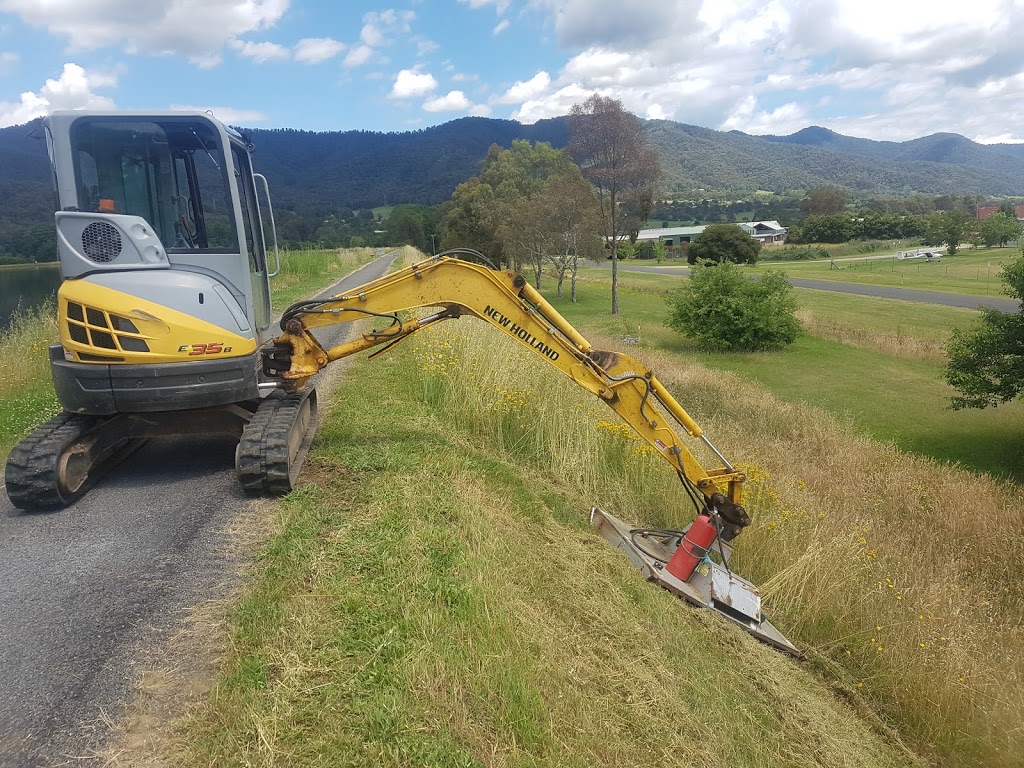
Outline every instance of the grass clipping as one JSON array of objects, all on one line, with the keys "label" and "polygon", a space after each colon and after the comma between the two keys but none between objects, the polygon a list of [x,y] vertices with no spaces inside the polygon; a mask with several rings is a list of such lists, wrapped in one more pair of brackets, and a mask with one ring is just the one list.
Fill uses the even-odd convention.
[{"label": "grass clipping", "polygon": [[[919,762],[900,745],[900,737],[928,758],[951,765],[1013,765],[1020,753],[1019,632],[1019,539],[981,550],[1019,509],[1000,486],[859,440],[819,413],[788,408],[728,377],[667,359],[650,361],[729,455],[745,457],[752,479],[749,503],[759,522],[739,540],[744,574],[766,581],[774,621],[815,658],[803,666],[764,646],[711,612],[695,610],[642,581],[621,555],[591,532],[585,516],[592,501],[638,524],[679,525],[693,516],[671,471],[616,425],[611,414],[526,352],[485,331],[462,324],[419,335],[419,345],[365,366],[373,388],[350,381],[322,431],[304,486],[279,507],[281,533],[260,557],[262,572],[236,615],[231,654],[214,698],[186,727],[183,763],[191,765],[580,765],[807,765],[890,766]],[[960,516],[985,517],[988,502],[1003,516],[963,535]]]}]

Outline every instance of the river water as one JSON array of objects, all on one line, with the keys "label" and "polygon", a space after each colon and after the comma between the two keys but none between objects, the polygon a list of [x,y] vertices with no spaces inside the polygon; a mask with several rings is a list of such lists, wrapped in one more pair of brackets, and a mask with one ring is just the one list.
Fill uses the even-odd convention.
[{"label": "river water", "polygon": [[22,266],[0,266],[0,330],[7,327],[13,314],[19,309],[31,309],[37,307],[47,300],[54,297],[61,280],[59,267],[56,262],[51,264]]}]

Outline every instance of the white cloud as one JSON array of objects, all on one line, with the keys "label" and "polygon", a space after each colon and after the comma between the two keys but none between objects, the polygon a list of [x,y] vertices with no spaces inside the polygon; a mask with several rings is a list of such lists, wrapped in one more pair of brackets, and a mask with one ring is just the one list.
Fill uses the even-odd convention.
[{"label": "white cloud", "polygon": [[423,57],[435,52],[441,48],[439,44],[431,40],[423,39],[416,42],[417,55]]},{"label": "white cloud", "polygon": [[[411,23],[415,18],[414,11],[397,11],[392,8],[378,12],[369,12],[363,15],[363,26],[360,31],[359,42],[352,45],[343,62],[345,68],[353,68],[361,66],[374,59],[378,49],[391,45],[411,34]],[[428,40],[420,40],[416,43],[421,56],[435,50],[436,43]],[[376,55],[377,61],[386,61],[386,58]]]},{"label": "white cloud", "polygon": [[118,0],[87,2],[80,0],[0,0],[0,12],[14,13],[28,24],[45,28],[53,35],[67,39],[72,51],[90,50],[110,46],[119,46],[131,54],[171,54],[187,56],[198,63],[211,62],[226,42],[246,33],[268,29],[278,22],[288,9],[290,0]]},{"label": "white cloud", "polygon": [[112,75],[87,71],[79,65],[72,63],[65,63],[58,79],[47,79],[39,92],[29,91],[22,93],[18,102],[0,102],[0,127],[21,124],[41,116],[51,111],[65,109],[83,109],[87,108],[102,109],[112,108],[115,104],[110,98],[94,93],[92,89],[112,87],[116,85],[116,78]]},{"label": "white cloud", "polygon": [[343,62],[345,67],[350,68],[354,68],[362,65],[369,61],[373,55],[373,48],[366,45],[359,45],[350,49]]},{"label": "white cloud", "polygon": [[328,60],[339,54],[345,49],[345,45],[329,37],[323,38],[306,38],[299,40],[294,49],[294,57],[296,61],[308,64],[317,64]]},{"label": "white cloud", "polygon": [[[563,48],[574,52],[543,92],[506,92],[491,102],[519,104],[513,115],[526,121],[563,114],[580,98],[597,91],[621,100],[629,110],[650,117],[670,116],[689,123],[757,132],[782,133],[815,124],[874,138],[908,138],[938,131],[956,131],[975,138],[1024,138],[1024,63],[1019,54],[1018,31],[1024,27],[1024,4],[1018,0],[981,0],[969,5],[920,0],[805,0],[662,0],[531,0],[530,6],[545,13]],[[471,8],[495,7],[494,0],[461,0]]]},{"label": "white cloud", "polygon": [[223,123],[231,125],[247,126],[257,122],[264,122],[267,118],[266,114],[260,111],[218,106],[205,106],[182,104],[172,104],[169,109],[179,111],[210,113]]},{"label": "white cloud", "polygon": [[363,18],[364,24],[361,31],[360,38],[363,43],[371,47],[379,47],[393,42],[400,36],[409,34],[411,30],[411,23],[415,18],[415,13],[411,11],[397,11],[392,8],[384,11],[366,13]]},{"label": "white cloud", "polygon": [[438,82],[431,74],[409,69],[399,71],[388,98],[393,99],[404,99],[429,95],[438,87]]},{"label": "white cloud", "polygon": [[650,120],[666,120],[671,119],[671,115],[667,113],[661,106],[660,104],[652,104],[647,107],[645,114],[645,117]]},{"label": "white cloud", "polygon": [[545,71],[540,71],[528,81],[518,81],[506,90],[506,92],[495,100],[496,103],[505,104],[516,104],[535,99],[545,92],[551,84],[550,75]]},{"label": "white cloud", "polygon": [[555,117],[567,114],[573,105],[583,101],[594,92],[586,89],[577,84],[571,84],[541,99],[526,100],[512,115],[512,119],[525,123],[533,123],[541,119]]},{"label": "white cloud", "polygon": [[462,90],[453,90],[445,95],[426,101],[423,106],[423,109],[428,112],[440,112],[467,111],[472,105]]},{"label": "white cloud", "polygon": [[508,29],[510,25],[509,19],[503,19],[493,28],[492,33],[495,36],[499,35]]},{"label": "white cloud", "polygon": [[511,0],[457,0],[461,4],[466,5],[470,8],[475,10],[491,6],[493,6],[499,15],[504,13],[511,6]]},{"label": "white cloud", "polygon": [[770,111],[758,109],[757,99],[751,93],[739,101],[721,126],[722,130],[739,130],[749,133],[783,135],[795,132],[809,125],[809,119],[803,107],[793,102],[782,105]]},{"label": "white cloud", "polygon": [[257,63],[264,63],[268,61],[287,59],[291,56],[290,50],[282,45],[270,42],[255,42],[235,40],[231,42],[231,46],[243,56],[251,59]]}]

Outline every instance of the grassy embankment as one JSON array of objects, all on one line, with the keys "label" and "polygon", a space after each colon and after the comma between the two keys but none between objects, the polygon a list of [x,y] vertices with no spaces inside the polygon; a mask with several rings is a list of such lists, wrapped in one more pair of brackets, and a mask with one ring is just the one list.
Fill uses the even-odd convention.
[{"label": "grassy embankment", "polygon": [[[0,329],[0,459],[5,459],[13,445],[36,426],[60,411],[51,383],[47,353],[48,345],[58,337],[55,306],[48,304],[37,310],[19,315],[7,329]],[[282,251],[282,273],[272,280],[273,304],[275,312],[306,296],[349,271],[375,258],[375,249],[364,248],[333,251]]]},{"label": "grassy embankment", "polygon": [[[620,555],[591,532],[585,520],[589,501],[643,525],[680,526],[692,515],[672,474],[623,432],[610,414],[535,358],[483,327],[445,327],[375,363],[357,363],[320,435],[307,485],[280,505],[277,534],[260,559],[259,575],[235,616],[232,651],[216,694],[184,730],[182,762],[193,765],[912,765],[887,723],[920,753],[942,765],[1014,766],[1024,754],[1024,656],[1021,652],[1024,503],[1016,486],[912,456],[861,435],[819,408],[778,398],[758,384],[701,364],[678,350],[659,352],[642,320],[640,352],[728,454],[743,463],[750,477],[748,504],[757,522],[739,541],[738,567],[762,584],[775,622],[809,652],[810,664],[799,665],[757,644],[710,613],[688,609],[638,578]],[[617,348],[657,296],[625,291],[624,317],[611,322],[559,303],[587,331],[610,331],[600,345]],[[868,327],[854,343],[885,349],[887,333]],[[606,303],[605,291],[583,286],[588,301]],[[834,341],[833,358],[860,348]],[[789,366],[789,360],[765,358],[761,367]],[[874,366],[893,352],[874,352]]]},{"label": "grassy embankment", "polygon": [[0,330],[0,458],[5,460],[8,452],[21,438],[39,424],[58,413],[60,409],[50,379],[48,352],[48,344],[57,337],[55,303],[48,303],[36,310],[16,315],[8,327]]}]

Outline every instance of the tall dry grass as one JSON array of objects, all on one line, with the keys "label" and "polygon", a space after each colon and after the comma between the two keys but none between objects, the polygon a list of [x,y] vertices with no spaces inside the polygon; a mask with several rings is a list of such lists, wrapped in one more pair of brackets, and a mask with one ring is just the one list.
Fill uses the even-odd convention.
[{"label": "tall dry grass", "polygon": [[58,337],[55,306],[52,300],[30,311],[21,311],[14,315],[6,328],[0,328],[0,392],[18,390],[43,380],[49,382],[48,345]]},{"label": "tall dry grass", "polygon": [[53,389],[49,369],[48,344],[57,338],[56,313],[52,304],[46,304],[34,310],[16,315],[7,328],[0,330],[0,459],[5,459],[10,448],[39,424],[58,413],[60,408]]},{"label": "tall dry grass", "polygon": [[[639,353],[724,452],[749,473],[746,502],[756,522],[737,542],[736,567],[761,585],[774,622],[807,652],[812,664],[854,701],[870,707],[897,726],[919,751],[948,765],[1018,766],[1024,758],[1024,503],[1019,487],[911,455],[856,435],[841,422],[814,408],[784,403],[748,382],[674,357]],[[449,325],[421,334],[415,351],[425,374],[423,395],[474,436],[548,477],[570,484],[581,496],[581,511],[592,501],[639,525],[678,527],[694,514],[671,470],[616,425],[615,416],[529,352],[484,328]]]},{"label": "tall dry grass", "polygon": [[814,336],[842,343],[856,348],[874,350],[911,358],[931,360],[946,360],[946,338],[934,338],[928,339],[896,332],[870,330],[853,327],[809,309],[804,308],[797,311],[797,316],[805,331]]}]

